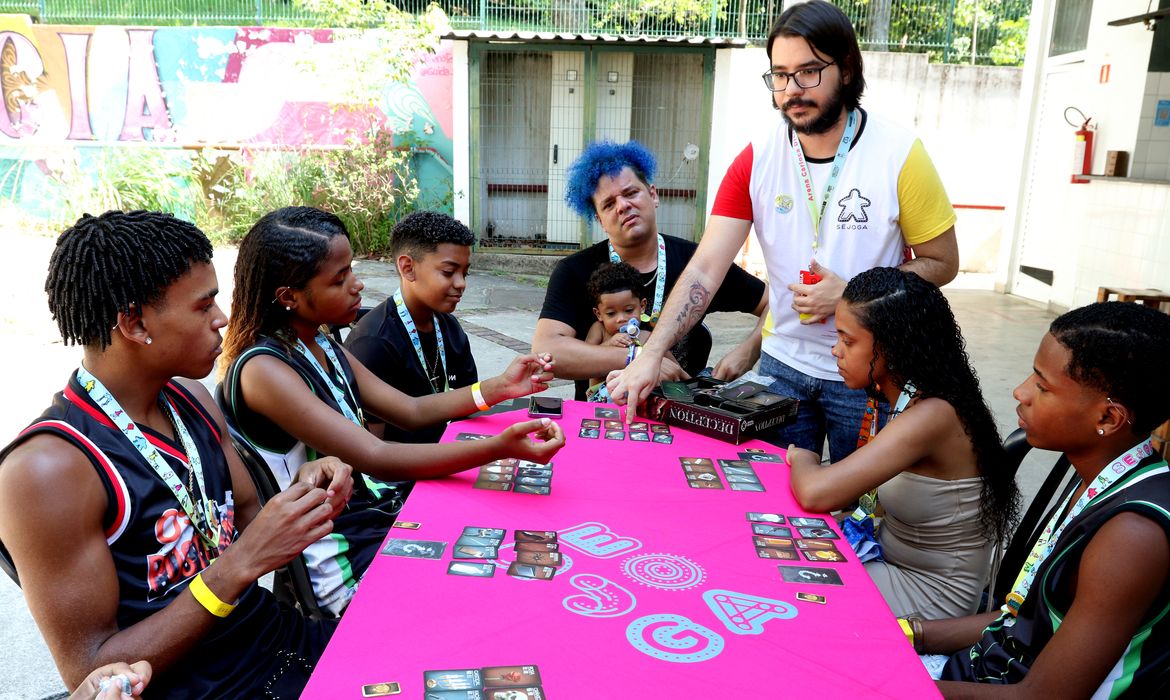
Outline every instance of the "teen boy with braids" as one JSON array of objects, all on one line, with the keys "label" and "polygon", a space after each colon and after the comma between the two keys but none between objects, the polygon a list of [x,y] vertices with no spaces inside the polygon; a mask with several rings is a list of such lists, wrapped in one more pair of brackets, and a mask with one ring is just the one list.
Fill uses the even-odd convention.
[{"label": "teen boy with braids", "polygon": [[[391,235],[391,251],[400,279],[400,288],[393,297],[376,306],[359,321],[344,344],[363,365],[386,383],[411,396],[421,396],[474,385],[478,380],[477,369],[466,334],[453,314],[466,288],[474,235],[465,225],[450,216],[436,212],[422,211],[405,216],[394,228]],[[396,442],[439,442],[446,422],[409,432],[390,424],[382,424],[382,438]]]},{"label": "teen boy with braids", "polygon": [[227,320],[216,302],[217,284],[210,243],[196,227],[167,215],[142,211],[84,216],[57,240],[46,284],[49,306],[65,342],[84,346],[83,362],[50,407],[0,454],[0,538],[15,563],[28,604],[68,687],[76,687],[96,666],[126,659],[145,659],[154,669],[149,694],[158,698],[297,697],[335,624],[309,621],[255,584],[259,577],[283,565],[332,529],[332,519],[345,505],[353,486],[349,467],[333,458],[305,464],[293,485],[260,508],[249,477],[231,447],[222,416],[201,384],[171,377],[199,378],[209,373],[220,350],[220,332]]},{"label": "teen boy with braids", "polygon": [[1170,466],[1151,446],[1150,432],[1170,416],[1170,377],[1164,369],[1170,340],[1170,316],[1138,304],[1108,301],[1075,309],[1054,320],[1036,352],[1031,375],[1014,390],[1020,424],[1033,447],[1064,453],[1076,471],[1074,489],[1046,514],[1047,524],[1027,560],[1001,609],[981,615],[908,624],[915,647],[921,653],[953,653],[943,670],[939,690],[947,698],[1167,698],[1170,676]]}]

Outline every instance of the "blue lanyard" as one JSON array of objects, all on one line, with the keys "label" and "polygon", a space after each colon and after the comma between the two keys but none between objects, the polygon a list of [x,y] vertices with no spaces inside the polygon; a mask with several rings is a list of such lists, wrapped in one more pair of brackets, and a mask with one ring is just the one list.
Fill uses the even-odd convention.
[{"label": "blue lanyard", "polygon": [[216,513],[218,505],[208,497],[200,454],[184,424],[167,397],[163,396],[163,405],[173,424],[187,457],[188,466],[200,493],[199,509],[196,507],[189,489],[184,485],[170,465],[125,412],[117,401],[103,384],[82,366],[78,366],[77,375],[78,381],[88,394],[146,461],[175,496],[197,532],[206,542],[212,551],[218,551],[221,532],[221,524]]},{"label": "blue lanyard", "polygon": [[[658,233],[657,240],[658,249],[657,254],[657,278],[653,303],[649,321],[653,324],[657,322],[663,305],[666,274],[666,266],[665,243],[662,235]],[[623,261],[613,247],[611,243],[607,242],[610,259],[611,263],[619,263]]]},{"label": "blue lanyard", "polygon": [[[349,420],[364,429],[364,416],[342,367],[328,341],[323,334],[319,331],[315,337],[315,341],[323,350],[329,362],[344,385],[344,392],[340,389],[304,343],[298,338],[295,347],[307,359],[318,374],[331,391],[334,399],[343,415]],[[349,397],[353,399],[353,407],[350,406]]]},{"label": "blue lanyard", "polygon": [[[402,296],[401,288],[394,293],[393,298],[399,317],[406,329],[408,336],[418,358],[424,374],[427,378],[434,393],[439,393],[438,388],[430,380],[430,372],[424,356],[418,331],[415,322],[406,307]],[[443,391],[449,390],[447,367],[445,352],[445,346],[438,318],[432,315],[438,354],[442,365]]]},{"label": "blue lanyard", "polygon": [[813,237],[812,246],[814,257],[818,248],[820,230],[825,210],[845,164],[853,139],[858,118],[856,110],[849,110],[846,125],[833,161],[830,176],[826,184],[818,207],[810,169],[806,159],[796,131],[792,130],[792,145],[794,165],[802,185],[813,226]]}]

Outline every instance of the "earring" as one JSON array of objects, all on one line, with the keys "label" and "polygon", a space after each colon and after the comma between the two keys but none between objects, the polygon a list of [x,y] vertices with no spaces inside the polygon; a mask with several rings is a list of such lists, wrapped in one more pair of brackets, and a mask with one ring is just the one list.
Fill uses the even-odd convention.
[{"label": "earring", "polygon": [[285,310],[291,312],[291,306],[285,306]]},{"label": "earring", "polygon": [[1104,430],[1103,428],[1098,428],[1097,430],[1097,434],[1103,436],[1105,431]]},{"label": "earring", "polygon": [[148,336],[145,339],[145,343],[146,345],[150,345],[152,342],[152,338]]}]

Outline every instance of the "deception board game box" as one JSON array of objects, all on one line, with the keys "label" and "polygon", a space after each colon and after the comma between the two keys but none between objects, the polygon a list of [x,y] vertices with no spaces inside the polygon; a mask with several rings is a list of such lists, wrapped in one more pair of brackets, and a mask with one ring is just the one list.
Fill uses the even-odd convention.
[{"label": "deception board game box", "polygon": [[799,400],[769,391],[767,387],[755,382],[748,382],[727,386],[727,382],[707,377],[695,377],[684,381],[664,382],[650,393],[644,408],[645,414],[652,419],[735,444],[759,437],[764,433],[795,420]]}]

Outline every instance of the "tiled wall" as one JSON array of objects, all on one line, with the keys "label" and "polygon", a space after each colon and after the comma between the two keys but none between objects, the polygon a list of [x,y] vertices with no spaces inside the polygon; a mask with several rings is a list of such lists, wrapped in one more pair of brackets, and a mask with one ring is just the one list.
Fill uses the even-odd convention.
[{"label": "tiled wall", "polygon": [[[1062,306],[1077,307],[1095,300],[1098,286],[1107,286],[1170,290],[1170,183],[1160,184],[1097,180],[1085,185],[1079,207],[1083,207],[1083,225],[1066,237],[1069,244],[1077,246],[1075,281],[1070,284],[1057,282],[1053,301]],[[1170,145],[1170,140],[1153,142]],[[1170,135],[1170,126],[1161,130]]]},{"label": "tiled wall", "polygon": [[1158,127],[1154,124],[1159,101],[1163,100],[1170,101],[1170,72],[1149,72],[1147,77],[1137,137],[1131,161],[1129,177],[1162,180],[1170,180],[1170,124]]}]

